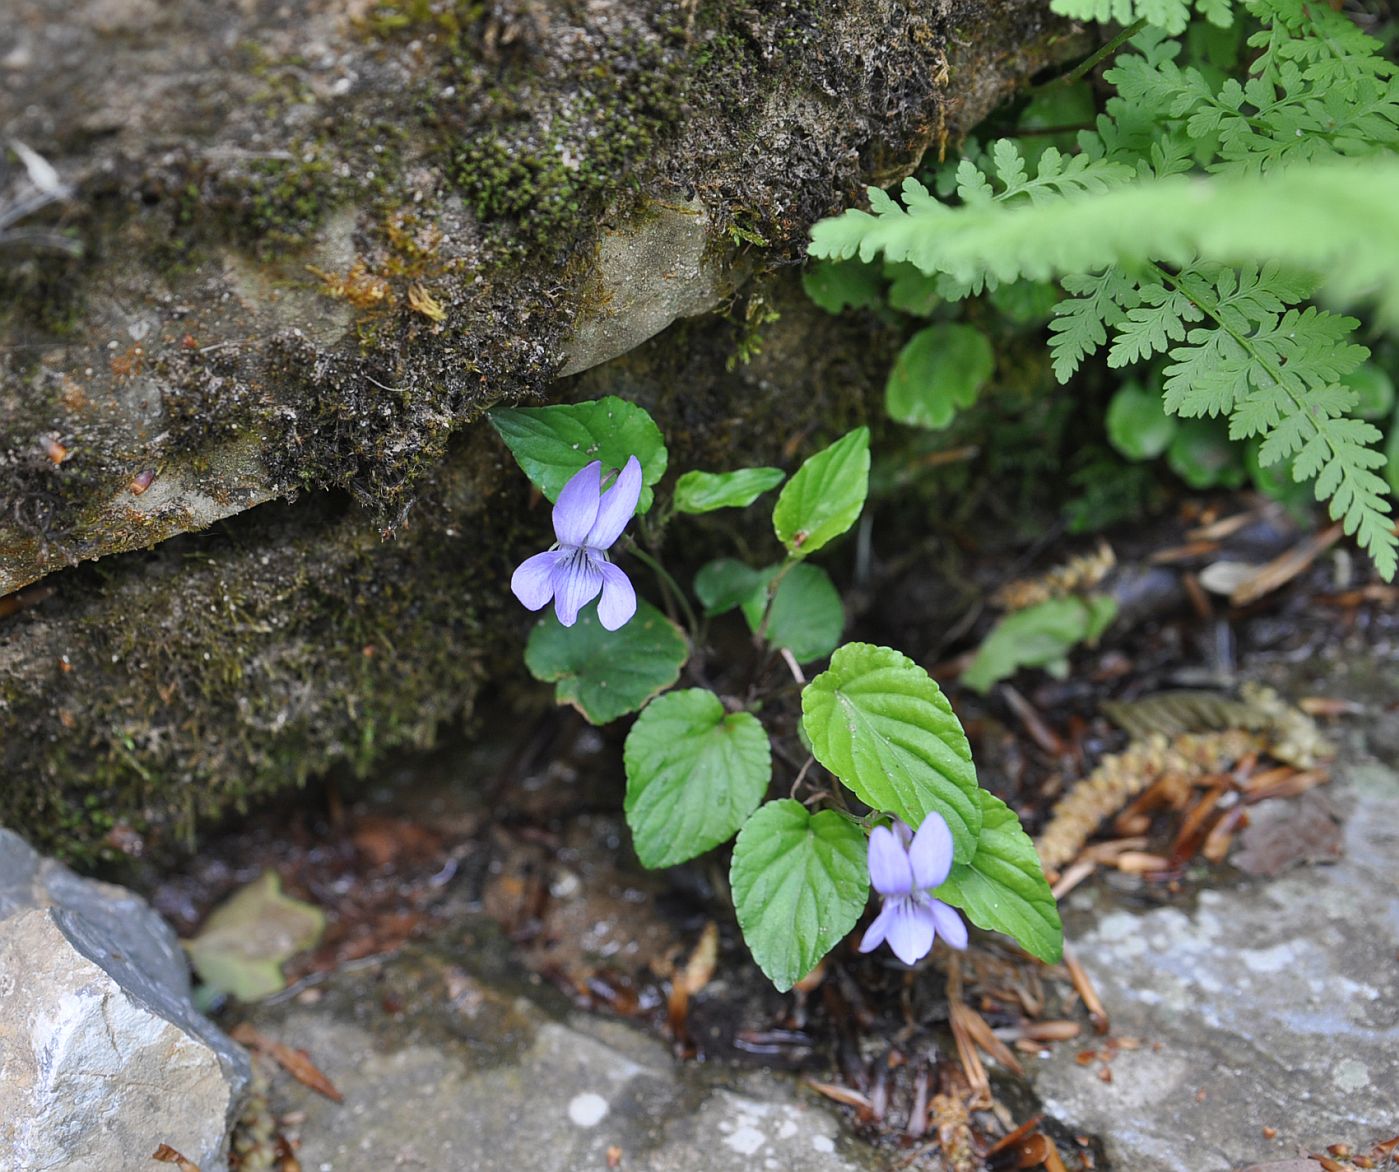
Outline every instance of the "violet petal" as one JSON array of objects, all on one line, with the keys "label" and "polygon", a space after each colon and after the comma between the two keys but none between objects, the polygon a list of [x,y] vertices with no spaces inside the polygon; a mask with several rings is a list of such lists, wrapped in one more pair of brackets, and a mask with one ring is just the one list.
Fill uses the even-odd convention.
[{"label": "violet petal", "polygon": [[597,518],[600,500],[601,462],[594,460],[572,476],[561,491],[553,510],[553,523],[557,540],[564,545],[581,546]]},{"label": "violet petal", "polygon": [[638,458],[632,455],[610,488],[602,494],[596,519],[582,544],[598,549],[607,549],[616,541],[635,512],[643,484],[642,468]]},{"label": "violet petal", "polygon": [[582,549],[571,551],[557,563],[553,577],[555,608],[558,619],[563,626],[570,627],[576,622],[578,612],[600,592],[603,580],[602,576],[593,560]]},{"label": "violet petal", "polygon": [[940,900],[930,900],[927,905],[928,911],[932,919],[938,936],[943,939],[948,946],[958,950],[966,949],[968,941],[968,930],[960,915],[950,906]]},{"label": "violet petal", "polygon": [[538,610],[545,606],[554,595],[553,577],[558,559],[565,554],[555,549],[531,556],[519,565],[512,576],[511,589],[519,601],[530,610]]},{"label": "violet petal", "polygon": [[871,923],[858,946],[858,950],[862,953],[870,952],[884,942],[894,914],[894,900],[884,903],[879,913]]},{"label": "violet petal", "polygon": [[882,825],[875,828],[870,836],[868,852],[868,863],[872,886],[882,895],[907,895],[913,890],[913,876],[907,853],[894,832]]},{"label": "violet petal", "polygon": [[905,964],[912,965],[923,958],[931,949],[935,934],[934,921],[926,906],[907,899],[889,901],[893,914],[885,938],[893,951]]},{"label": "violet petal", "polygon": [[929,811],[914,837],[908,852],[915,887],[920,890],[929,890],[942,884],[946,879],[953,863],[954,845],[950,830],[942,815]]},{"label": "violet petal", "polygon": [[598,560],[595,564],[602,577],[602,589],[597,611],[599,620],[604,629],[610,631],[617,630],[631,619],[636,612],[637,606],[635,591],[625,572],[610,562]]}]

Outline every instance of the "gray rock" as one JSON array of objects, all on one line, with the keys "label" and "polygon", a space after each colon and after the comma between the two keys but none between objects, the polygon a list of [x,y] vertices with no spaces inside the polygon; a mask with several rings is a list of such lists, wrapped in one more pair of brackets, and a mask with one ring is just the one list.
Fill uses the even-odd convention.
[{"label": "gray rock", "polygon": [[[1345,1141],[1360,1151],[1393,1133],[1399,1090],[1399,977],[1399,889],[1392,870],[1399,844],[1399,774],[1372,762],[1346,765],[1332,787],[1338,805],[1347,806],[1343,856],[1333,867],[1294,869],[1279,879],[1201,892],[1194,906],[1128,910],[1103,888],[1070,902],[1071,921],[1086,910],[1091,927],[1072,943],[1111,1014],[1113,1034],[1140,1037],[1142,1048],[1117,1052],[1108,1084],[1074,1060],[1077,1048],[1063,1047],[1032,1074],[1046,1110],[1073,1128],[1102,1135],[1112,1167],[1142,1172],[1216,1172]],[[1274,1140],[1264,1138],[1264,1127],[1277,1129]]]},{"label": "gray rock", "polygon": [[16,835],[0,829],[0,1167],[17,1172],[149,1169],[151,1153],[164,1142],[207,1170],[218,1167],[251,1075],[246,1055],[192,1007],[187,964],[172,930],[144,902],[119,887],[80,878],[55,861],[41,858]]},{"label": "gray rock", "polygon": [[711,241],[714,226],[703,204],[697,198],[687,203],[653,203],[634,224],[604,232],[598,247],[596,276],[566,348],[561,376],[575,374],[630,351],[678,319],[708,312],[735,289],[747,266],[735,266],[721,260]]},{"label": "gray rock", "polygon": [[[280,1075],[273,1087],[273,1107],[303,1113],[298,1154],[306,1172],[374,1172],[395,1167],[468,1168],[475,1172],[556,1172],[608,1168],[610,1150],[630,1172],[729,1172],[742,1167],[775,1172],[850,1172],[887,1167],[882,1155],[842,1134],[842,1124],[828,1106],[785,1076],[708,1064],[677,1063],[660,1043],[623,1023],[572,1015],[553,1003],[553,993],[496,976],[482,979],[425,946],[414,946],[395,959],[333,977],[314,1004],[258,1007],[251,1022],[261,1033],[306,1052],[345,1097],[339,1106]],[[381,1008],[386,996],[421,1000],[390,1013]]]}]

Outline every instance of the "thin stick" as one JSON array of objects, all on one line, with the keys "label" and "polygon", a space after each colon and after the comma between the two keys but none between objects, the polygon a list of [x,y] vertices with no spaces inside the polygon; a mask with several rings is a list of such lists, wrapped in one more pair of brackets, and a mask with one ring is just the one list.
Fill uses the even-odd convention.
[{"label": "thin stick", "polygon": [[1141,18],[1125,28],[1072,70],[1042,85],[1033,87],[1028,91],[1032,96],[1036,96],[1048,90],[1069,85],[1085,76],[1101,62],[1112,55],[1147,26],[1148,22],[1146,18]]}]

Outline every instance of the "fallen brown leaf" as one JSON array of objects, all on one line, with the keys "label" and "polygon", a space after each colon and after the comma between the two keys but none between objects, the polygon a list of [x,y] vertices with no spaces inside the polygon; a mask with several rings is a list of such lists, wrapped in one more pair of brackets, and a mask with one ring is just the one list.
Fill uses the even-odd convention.
[{"label": "fallen brown leaf", "polygon": [[273,1059],[289,1074],[304,1085],[336,1103],[343,1103],[343,1096],[326,1075],[318,1068],[305,1051],[293,1048],[265,1036],[247,1023],[243,1023],[231,1030],[231,1036],[237,1041],[255,1051]]},{"label": "fallen brown leaf", "polygon": [[1083,967],[1066,947],[1063,960],[1076,990],[1083,1001],[1095,1030],[1098,1034],[1106,1034],[1110,1027],[1109,1017],[1090,979]]},{"label": "fallen brown leaf", "polygon": [[170,1145],[161,1143],[152,1155],[152,1159],[161,1162],[178,1165],[180,1172],[201,1172],[200,1167],[185,1157]]}]

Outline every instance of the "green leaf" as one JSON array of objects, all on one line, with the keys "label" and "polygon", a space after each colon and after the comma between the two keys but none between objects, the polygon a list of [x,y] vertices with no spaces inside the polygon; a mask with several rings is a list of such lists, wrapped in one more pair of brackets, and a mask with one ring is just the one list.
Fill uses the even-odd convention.
[{"label": "green leaf", "polygon": [[778,468],[761,467],[741,469],[726,473],[688,472],[681,476],[675,488],[674,505],[677,513],[700,514],[723,508],[743,508],[753,503],[759,495],[775,487],[783,481],[785,474]]},{"label": "green leaf", "polygon": [[649,869],[672,866],[701,854],[733,836],[762,801],[771,777],[771,751],[767,734],[756,717],[746,711],[727,715],[719,698],[705,689],[688,689],[662,695],[644,709],[626,738],[624,756],[627,785],[625,811],[640,862]]},{"label": "green leaf", "polygon": [[595,604],[588,605],[572,628],[564,628],[551,610],[532,629],[525,652],[526,667],[536,679],[556,683],[555,694],[557,703],[573,705],[590,723],[599,726],[643,707],[650,698],[676,682],[689,651],[684,635],[665,615],[643,600],[639,600],[637,614],[619,630],[609,632],[598,623]]},{"label": "green leaf", "polygon": [[967,738],[944,693],[922,668],[896,650],[864,643],[850,643],[836,650],[829,668],[809,683],[802,694],[803,724],[816,759],[871,807],[894,814],[916,829],[930,810],[942,814],[952,832],[957,859],[970,859],[982,824],[977,779]]},{"label": "green leaf", "polygon": [[695,593],[704,608],[706,616],[713,617],[727,612],[757,596],[761,599],[772,576],[772,570],[761,571],[733,558],[719,558],[706,563],[697,574],[693,583]]},{"label": "green leaf", "polygon": [[1176,420],[1165,413],[1161,393],[1145,389],[1138,382],[1132,381],[1123,385],[1112,398],[1108,408],[1106,421],[1109,440],[1115,449],[1128,459],[1137,461],[1153,459],[1166,450],[1177,430]]},{"label": "green leaf", "polygon": [[1399,497],[1399,411],[1391,421],[1388,437],[1384,452],[1386,458],[1385,476],[1391,492]]},{"label": "green leaf", "polygon": [[1341,383],[1355,393],[1357,398],[1353,412],[1362,419],[1373,420],[1381,419],[1389,415],[1395,405],[1395,389],[1393,381],[1385,370],[1371,362],[1367,362],[1343,377]]},{"label": "green leaf", "polygon": [[[807,563],[800,563],[790,568],[779,584],[773,600],[764,637],[771,647],[788,649],[797,661],[804,663],[829,656],[839,642],[846,618],[840,596],[826,571]],[[757,592],[748,596],[741,604],[750,629],[756,633],[761,623],[766,602],[768,585],[782,567],[776,566],[767,570]]]},{"label": "green leaf", "polygon": [[325,918],[321,909],[283,894],[277,873],[269,870],[234,894],[211,913],[197,935],[183,945],[203,983],[246,1002],[260,1001],[286,988],[281,965],[292,956],[317,944],[325,928]]},{"label": "green leaf", "polygon": [[1063,937],[1062,926],[1056,903],[1032,842],[1015,815],[1001,800],[981,789],[982,829],[975,854],[969,863],[955,864],[946,882],[934,892],[936,897],[965,911],[976,926],[1009,934],[1025,949],[1047,963],[1057,963],[1062,959]]},{"label": "green leaf", "polygon": [[730,883],[740,928],[757,964],[783,993],[808,973],[855,926],[868,898],[867,841],[861,829],[830,809],[811,815],[798,801],[785,799],[766,803],[747,822],[737,837],[731,864]]},{"label": "green leaf", "polygon": [[865,264],[859,261],[819,261],[808,264],[802,275],[803,289],[811,300],[828,313],[838,314],[848,307],[855,309],[877,307],[883,300],[883,284],[878,266]]},{"label": "green leaf", "polygon": [[668,453],[659,429],[645,409],[612,395],[595,401],[535,408],[497,408],[489,413],[491,422],[526,474],[550,501],[556,501],[565,484],[575,473],[595,459],[603,461],[605,476],[608,469],[620,469],[633,454],[642,463],[643,487],[637,511],[644,514],[651,506],[654,486],[666,472]]},{"label": "green leaf", "polygon": [[1045,667],[1061,675],[1067,669],[1067,654],[1077,644],[1097,638],[1116,616],[1117,604],[1110,596],[1099,595],[1086,598],[1072,597],[1054,598],[1008,615],[1001,619],[986,637],[961,679],[962,684],[984,694],[998,681],[1007,678],[1023,667]]},{"label": "green leaf", "polygon": [[808,459],[784,487],[774,508],[773,521],[776,534],[793,557],[804,557],[819,549],[849,529],[858,517],[866,499],[870,461],[868,427],[859,427]]},{"label": "green leaf", "polygon": [[987,298],[998,312],[1014,323],[1020,325],[1037,325],[1049,320],[1062,296],[1057,286],[1048,282],[1017,281],[1002,285],[988,291]]},{"label": "green leaf", "polygon": [[1206,489],[1220,486],[1236,488],[1244,483],[1246,472],[1239,449],[1229,441],[1225,428],[1216,421],[1205,419],[1187,419],[1181,423],[1167,450],[1167,461],[1172,470],[1194,489]]},{"label": "green leaf", "polygon": [[939,291],[939,279],[934,276],[928,276],[912,265],[903,263],[885,265],[885,276],[891,280],[887,297],[890,307],[904,313],[922,317],[930,316],[943,299]]},{"label": "green leaf", "polygon": [[903,423],[934,429],[945,428],[959,410],[971,406],[994,370],[995,361],[990,342],[979,330],[967,325],[942,323],[922,329],[910,339],[898,356],[887,380],[885,394],[886,407],[891,417]]}]

